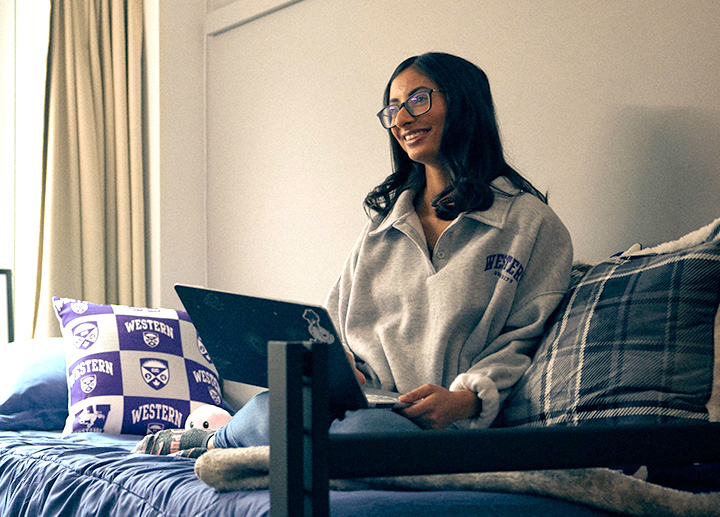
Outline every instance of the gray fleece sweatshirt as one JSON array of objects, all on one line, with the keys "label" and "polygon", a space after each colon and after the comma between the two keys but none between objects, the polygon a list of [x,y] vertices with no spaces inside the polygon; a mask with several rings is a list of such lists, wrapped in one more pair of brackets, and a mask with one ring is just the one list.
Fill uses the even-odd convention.
[{"label": "gray fleece sweatshirt", "polygon": [[355,355],[357,368],[364,373],[372,386],[404,393],[430,382],[453,390],[466,389],[475,392],[482,402],[482,410],[477,418],[455,423],[460,428],[480,428],[489,426],[497,415],[502,402],[530,364],[530,358],[547,319],[558,304],[568,286],[572,259],[572,246],[568,231],[552,210],[533,195],[519,191],[504,178],[499,178],[492,183],[496,190],[494,203],[489,210],[461,213],[443,232],[431,254],[413,203],[415,192],[404,191],[387,217],[371,219],[358,239],[325,303],[345,343]]}]

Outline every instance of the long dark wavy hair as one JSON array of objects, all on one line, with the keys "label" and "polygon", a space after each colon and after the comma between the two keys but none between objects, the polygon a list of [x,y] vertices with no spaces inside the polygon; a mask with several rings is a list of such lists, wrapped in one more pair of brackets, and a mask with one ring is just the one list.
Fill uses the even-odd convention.
[{"label": "long dark wavy hair", "polygon": [[[472,210],[486,210],[492,206],[496,192],[489,183],[503,175],[517,188],[533,194],[547,204],[547,198],[506,162],[503,151],[488,79],[483,70],[467,60],[445,53],[427,53],[406,59],[395,69],[384,91],[384,105],[388,104],[392,81],[405,70],[412,67],[432,80],[443,93],[446,103],[446,117],[440,152],[449,169],[451,185],[434,199],[433,205],[438,217],[445,220],[452,220],[461,212]],[[391,146],[392,174],[367,195],[364,202],[367,210],[377,212],[384,216],[389,213],[400,193],[411,188],[420,190],[425,184],[424,167],[420,164],[413,162],[388,130]]]}]

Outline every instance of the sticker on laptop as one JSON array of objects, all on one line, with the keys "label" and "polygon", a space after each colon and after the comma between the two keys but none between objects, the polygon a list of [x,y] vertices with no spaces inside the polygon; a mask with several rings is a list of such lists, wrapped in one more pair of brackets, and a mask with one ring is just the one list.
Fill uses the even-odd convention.
[{"label": "sticker on laptop", "polygon": [[304,309],[303,318],[309,323],[308,330],[316,342],[331,344],[335,341],[335,339],[331,332],[324,328],[320,324],[320,317],[313,309]]}]

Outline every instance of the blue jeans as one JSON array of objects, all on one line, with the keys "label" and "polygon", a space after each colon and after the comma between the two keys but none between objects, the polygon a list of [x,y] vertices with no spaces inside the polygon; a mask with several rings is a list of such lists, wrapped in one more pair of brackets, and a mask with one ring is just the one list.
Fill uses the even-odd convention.
[{"label": "blue jeans", "polygon": [[[269,398],[267,391],[259,394],[252,399],[236,413],[228,423],[217,431],[213,439],[213,445],[218,448],[246,447],[264,445],[269,445]],[[334,420],[329,427],[329,433],[406,432],[422,432],[421,428],[410,420],[395,412],[390,409],[365,409],[346,412],[343,418]]]}]

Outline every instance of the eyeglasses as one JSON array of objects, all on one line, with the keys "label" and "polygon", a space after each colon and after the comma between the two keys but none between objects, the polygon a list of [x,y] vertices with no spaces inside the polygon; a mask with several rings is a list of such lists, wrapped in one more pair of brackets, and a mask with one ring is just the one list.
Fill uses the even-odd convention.
[{"label": "eyeglasses", "polygon": [[431,93],[436,92],[441,92],[441,90],[428,89],[418,91],[401,104],[395,104],[389,105],[382,109],[377,115],[382,125],[386,130],[395,127],[397,117],[402,108],[405,107],[409,114],[415,118],[426,113],[431,109],[432,103]]}]

